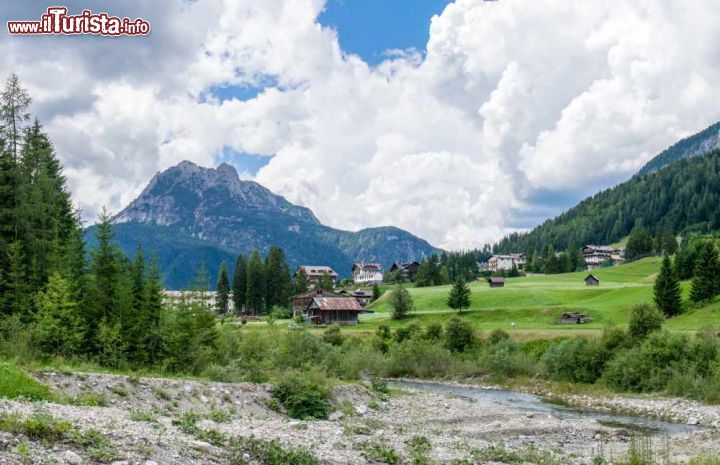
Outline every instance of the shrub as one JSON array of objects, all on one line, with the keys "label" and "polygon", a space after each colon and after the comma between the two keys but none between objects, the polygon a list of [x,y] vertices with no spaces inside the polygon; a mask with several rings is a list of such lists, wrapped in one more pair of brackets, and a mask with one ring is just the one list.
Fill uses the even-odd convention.
[{"label": "shrub", "polygon": [[480,364],[494,374],[511,377],[515,376],[532,374],[533,368],[533,361],[526,353],[521,350],[517,344],[508,339],[486,347],[480,357]]},{"label": "shrub", "polygon": [[651,333],[661,330],[664,321],[664,317],[662,313],[654,307],[648,304],[640,304],[633,307],[629,327],[629,333],[632,338],[638,341],[645,339]]},{"label": "shrub", "polygon": [[292,374],[285,377],[278,383],[274,387],[272,395],[285,409],[288,416],[299,419],[327,419],[331,410],[331,406],[329,400],[330,389],[324,380],[314,379],[308,375]]},{"label": "shrub", "polygon": [[[237,437],[230,440],[230,452],[229,463],[232,465],[239,465],[258,462],[267,465],[320,465],[320,462],[308,451],[304,449],[285,449],[278,441],[262,441],[252,437],[248,438]],[[247,458],[254,459],[254,461],[249,462]]]},{"label": "shrub", "polygon": [[322,337],[323,341],[329,344],[333,345],[338,346],[342,345],[344,339],[341,333],[341,329],[339,325],[335,324],[328,327],[324,332]]},{"label": "shrub", "polygon": [[456,352],[462,352],[473,346],[475,342],[475,338],[473,330],[469,323],[457,317],[453,317],[446,322],[445,333],[445,346],[450,350]]},{"label": "shrub", "polygon": [[270,314],[274,319],[290,319],[293,317],[293,313],[292,309],[288,307],[278,306],[277,305],[272,307]]},{"label": "shrub", "polygon": [[405,376],[413,376],[423,378],[429,378],[449,374],[453,368],[455,361],[450,351],[443,347],[423,339],[416,338],[407,340],[391,346],[388,353],[387,365],[385,369],[385,374],[390,377]]},{"label": "shrub", "polygon": [[433,323],[428,326],[425,331],[424,337],[429,340],[434,341],[441,341],[444,336],[444,332],[442,326],[438,323]]},{"label": "shrub", "polygon": [[496,329],[491,332],[491,333],[488,339],[488,343],[493,344],[497,344],[503,341],[510,339],[510,336],[504,331],[500,329]]},{"label": "shrub", "polygon": [[556,380],[586,383],[594,383],[602,374],[608,354],[601,342],[588,340],[584,338],[566,340],[550,347],[541,359],[545,367],[546,374],[551,378]]},{"label": "shrub", "polygon": [[411,323],[410,325],[398,328],[395,332],[395,339],[398,343],[408,339],[411,339],[417,336],[421,333],[421,327],[416,323]]}]

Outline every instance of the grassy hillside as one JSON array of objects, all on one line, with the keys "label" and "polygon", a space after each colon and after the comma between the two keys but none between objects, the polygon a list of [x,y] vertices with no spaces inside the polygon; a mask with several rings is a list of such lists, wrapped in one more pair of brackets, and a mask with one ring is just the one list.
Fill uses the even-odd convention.
[{"label": "grassy hillside", "polygon": [[[484,282],[474,282],[470,284],[472,295],[470,309],[463,311],[461,316],[473,322],[479,330],[490,330],[498,328],[509,330],[512,322],[516,322],[516,332],[538,332],[548,334],[558,331],[596,331],[610,324],[627,325],[632,305],[652,301],[652,285],[660,264],[660,258],[648,258],[613,268],[592,271],[602,281],[599,287],[586,286],[583,280],[587,273],[583,272],[507,279],[505,287],[492,289]],[[373,330],[383,323],[394,327],[416,322],[424,326],[434,322],[443,323],[456,312],[448,307],[445,303],[450,286],[409,289],[417,310],[406,319],[399,322],[391,320],[388,293],[370,307],[375,313],[361,315],[361,322],[354,330]],[[698,309],[688,310],[682,315],[667,322],[668,328],[676,330],[689,330],[711,325],[720,326],[720,302]],[[580,325],[558,325],[553,321],[563,313],[574,310],[587,314],[594,319],[592,323]],[[689,283],[682,283],[686,296],[689,291]]]}]

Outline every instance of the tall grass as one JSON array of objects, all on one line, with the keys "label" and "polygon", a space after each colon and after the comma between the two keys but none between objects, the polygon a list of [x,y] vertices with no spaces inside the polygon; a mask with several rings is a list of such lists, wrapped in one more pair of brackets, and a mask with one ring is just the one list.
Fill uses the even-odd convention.
[{"label": "tall grass", "polygon": [[0,362],[0,397],[11,399],[22,398],[32,400],[52,400],[56,398],[52,393],[49,388],[27,374],[17,367],[6,362]]}]

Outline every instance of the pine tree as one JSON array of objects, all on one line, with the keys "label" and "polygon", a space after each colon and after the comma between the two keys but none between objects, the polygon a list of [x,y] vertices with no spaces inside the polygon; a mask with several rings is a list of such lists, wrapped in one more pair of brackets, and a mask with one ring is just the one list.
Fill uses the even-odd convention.
[{"label": "pine tree", "polygon": [[22,137],[25,125],[30,119],[30,115],[28,111],[31,101],[31,99],[26,89],[23,88],[17,75],[13,73],[8,77],[4,88],[0,96],[0,124],[2,124],[2,130],[4,137],[8,142],[10,151],[14,160],[18,160],[22,143]]},{"label": "pine tree", "polygon": [[27,272],[24,264],[23,249],[21,242],[15,241],[9,245],[7,252],[8,262],[8,268],[6,276],[4,278],[5,292],[3,297],[6,314],[15,314],[24,320],[28,320],[31,313],[31,290],[27,283]]},{"label": "pine tree", "polygon": [[712,241],[707,241],[699,248],[699,254],[695,268],[690,297],[692,301],[696,302],[707,301],[711,300],[720,293],[719,279],[720,273],[720,263],[715,245]]},{"label": "pine tree", "polygon": [[294,281],[294,294],[301,294],[307,292],[309,289],[308,278],[304,268],[300,267],[295,274]]},{"label": "pine tree", "polygon": [[413,310],[414,306],[412,298],[409,292],[405,288],[402,283],[398,283],[393,290],[390,296],[390,303],[392,310],[392,318],[396,320],[403,319],[407,314]]},{"label": "pine tree", "polygon": [[319,290],[332,290],[335,286],[335,282],[332,276],[328,272],[324,272],[317,282],[315,287]]},{"label": "pine tree", "polygon": [[462,312],[463,308],[468,308],[470,304],[470,298],[471,292],[469,287],[463,279],[457,279],[454,283],[448,295],[447,304],[449,307]]},{"label": "pine tree", "polygon": [[224,316],[228,314],[229,306],[229,298],[230,286],[228,277],[227,264],[223,261],[221,264],[216,289],[216,310],[217,314]]},{"label": "pine tree", "polygon": [[247,311],[254,315],[258,315],[265,312],[265,275],[264,264],[258,251],[254,251],[250,256],[248,263],[247,270],[246,297],[245,307]]},{"label": "pine tree", "polygon": [[379,287],[377,284],[373,284],[372,289],[372,295],[371,302],[373,302],[377,300],[381,297],[381,292]]},{"label": "pine tree", "polygon": [[628,241],[626,246],[625,257],[627,261],[635,260],[646,256],[652,253],[654,248],[654,242],[650,233],[640,224],[639,224],[634,227],[629,236]]},{"label": "pine tree", "polygon": [[681,309],[681,292],[679,283],[669,256],[665,255],[663,259],[661,269],[654,285],[654,300],[659,309],[667,316],[671,317],[680,313]]},{"label": "pine tree", "polygon": [[139,345],[140,349],[137,355],[138,360],[141,364],[148,365],[153,365],[157,363],[162,352],[163,348],[163,339],[160,326],[163,307],[163,288],[159,271],[157,256],[151,258],[151,261],[144,282],[143,288],[144,294],[142,311],[138,320],[138,324],[143,330]]},{"label": "pine tree", "polygon": [[285,256],[283,251],[280,247],[272,246],[269,251],[266,261],[265,267],[266,277],[266,305],[269,310],[276,306],[285,307],[289,305],[289,299],[291,285],[290,270],[285,260]]},{"label": "pine tree", "polygon": [[241,253],[237,258],[234,269],[232,286],[234,309],[236,314],[242,313],[245,304],[247,277],[247,260]]},{"label": "pine tree", "polygon": [[48,354],[68,356],[77,355],[81,350],[85,336],[84,324],[79,312],[79,305],[74,296],[69,282],[58,273],[53,273],[50,277],[46,289],[37,293],[37,312],[35,316],[35,339],[42,351]]},{"label": "pine tree", "polygon": [[117,310],[118,286],[120,274],[120,263],[121,253],[117,244],[114,239],[114,233],[110,215],[104,207],[98,218],[95,233],[96,245],[91,252],[90,271],[92,275],[92,311],[87,321],[92,327],[97,325],[99,321],[105,320],[108,329],[113,326],[117,318],[116,312]]}]

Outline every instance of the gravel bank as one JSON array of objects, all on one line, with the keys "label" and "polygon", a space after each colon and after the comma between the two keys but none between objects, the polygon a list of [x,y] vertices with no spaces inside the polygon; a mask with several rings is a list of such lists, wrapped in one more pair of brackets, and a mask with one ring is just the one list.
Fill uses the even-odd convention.
[{"label": "gravel bank", "polygon": [[[400,463],[409,463],[420,454],[438,464],[449,464],[458,459],[468,459],[472,463],[493,463],[484,459],[483,448],[497,444],[522,455],[538,450],[547,451],[563,464],[587,464],[601,451],[607,456],[620,456],[626,452],[632,433],[623,429],[605,427],[591,419],[561,419],[551,415],[530,414],[511,408],[485,408],[468,399],[429,392],[407,391],[384,399],[370,393],[361,386],[338,386],[333,395],[338,411],[331,416],[332,421],[301,421],[290,419],[268,408],[271,385],[233,384],[150,378],[133,379],[123,376],[71,373],[46,373],[36,375],[58,391],[87,403],[102,403],[104,407],[0,400],[0,411],[17,412],[24,416],[43,411],[68,421],[79,430],[98,429],[112,444],[110,464],[208,464],[231,463],[227,451],[189,434],[179,422],[187,412],[194,412],[199,419],[197,430],[214,430],[227,435],[278,441],[288,448],[306,447],[324,464],[368,464],[397,457]],[[45,444],[20,435],[0,433],[0,464],[100,463],[88,449],[71,444]],[[639,401],[636,412],[665,412],[682,420],[692,413],[704,424],[711,425],[718,420],[719,409],[670,399],[593,399],[587,396],[576,396],[572,401],[578,404],[598,408],[630,407]],[[716,428],[654,440],[659,449],[668,445],[675,463],[686,463],[690,456],[720,450],[720,436]],[[250,457],[246,458],[232,463],[254,463]],[[430,446],[419,450],[418,443]]]}]

